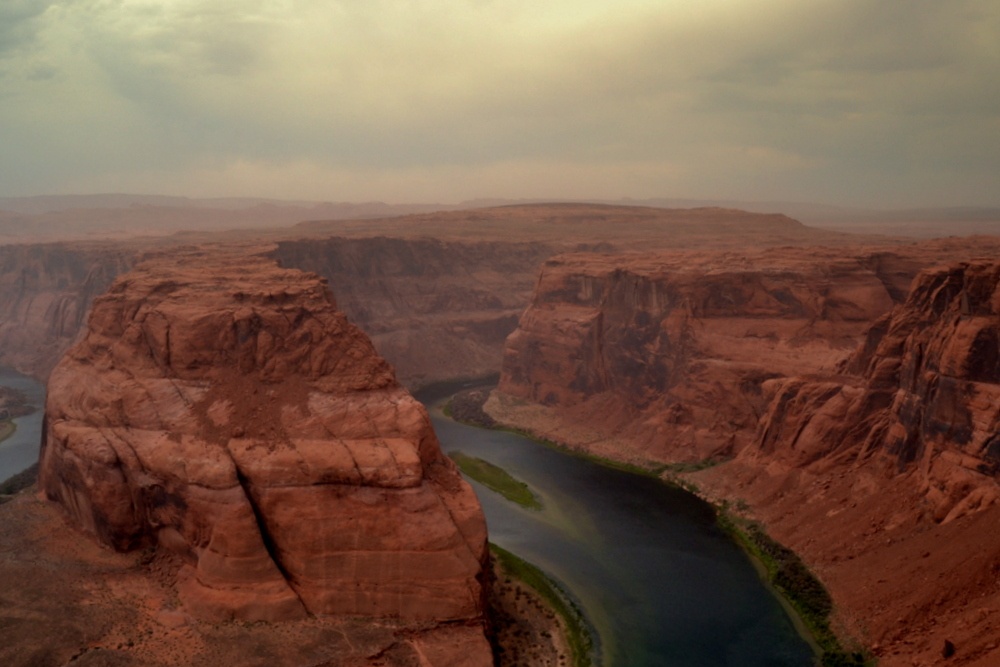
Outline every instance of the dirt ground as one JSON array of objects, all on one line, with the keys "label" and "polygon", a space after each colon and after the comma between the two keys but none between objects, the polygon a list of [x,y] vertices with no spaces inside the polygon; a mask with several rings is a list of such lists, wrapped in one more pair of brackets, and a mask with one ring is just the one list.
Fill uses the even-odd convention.
[{"label": "dirt ground", "polygon": [[506,573],[498,562],[494,560],[494,583],[491,593],[491,603],[497,643],[500,647],[498,662],[499,667],[567,667],[573,664],[572,657],[566,638],[566,632],[561,618],[551,608],[546,601],[531,588]]},{"label": "dirt ground", "polygon": [[[206,623],[190,617],[179,604],[173,584],[180,563],[151,550],[122,554],[103,547],[69,525],[59,507],[38,497],[33,486],[0,507],[0,666],[59,667],[72,663],[76,667],[215,667],[230,664],[252,667],[422,667],[438,643],[460,644],[482,629],[467,627],[406,627],[360,619],[317,618],[285,623]],[[501,665],[561,666],[572,664],[558,618],[532,590],[497,571],[493,596],[497,602]]]}]

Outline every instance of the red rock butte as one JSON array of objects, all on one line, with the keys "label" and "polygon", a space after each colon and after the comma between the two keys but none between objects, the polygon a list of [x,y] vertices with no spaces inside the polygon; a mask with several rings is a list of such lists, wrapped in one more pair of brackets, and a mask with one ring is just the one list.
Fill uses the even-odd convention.
[{"label": "red rock butte", "polygon": [[186,248],[149,255],[94,302],[85,337],[68,352],[50,376],[40,482],[46,496],[61,503],[78,525],[118,551],[154,546],[177,553],[185,561],[178,576],[178,595],[189,612],[208,620],[286,620],[313,614],[371,617],[425,624],[460,621],[480,636],[466,663],[490,665],[489,647],[483,635],[483,568],[487,558],[485,521],[474,493],[442,453],[425,410],[396,380],[393,369],[375,351],[368,339],[337,310],[324,280],[317,275],[281,268],[265,255],[270,247]]}]

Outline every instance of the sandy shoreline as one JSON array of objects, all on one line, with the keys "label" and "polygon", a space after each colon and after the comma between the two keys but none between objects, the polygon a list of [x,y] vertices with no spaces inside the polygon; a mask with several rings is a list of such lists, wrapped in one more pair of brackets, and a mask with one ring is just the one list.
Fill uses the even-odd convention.
[{"label": "sandy shoreline", "polygon": [[567,639],[567,630],[562,619],[542,596],[529,586],[504,570],[498,559],[494,557],[492,561],[494,579],[490,597],[496,641],[499,648],[499,667],[556,667],[573,665],[573,660]]}]

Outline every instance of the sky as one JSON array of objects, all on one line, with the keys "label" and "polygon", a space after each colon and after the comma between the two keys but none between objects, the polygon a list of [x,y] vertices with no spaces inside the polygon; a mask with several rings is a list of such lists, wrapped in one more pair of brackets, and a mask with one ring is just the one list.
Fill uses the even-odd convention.
[{"label": "sky", "polygon": [[194,196],[253,196],[337,201],[454,202],[474,198],[699,198],[760,201],[801,201],[868,207],[1000,205],[1000,3],[995,0],[617,0],[27,0],[1,0],[0,5],[0,196],[120,192]]}]

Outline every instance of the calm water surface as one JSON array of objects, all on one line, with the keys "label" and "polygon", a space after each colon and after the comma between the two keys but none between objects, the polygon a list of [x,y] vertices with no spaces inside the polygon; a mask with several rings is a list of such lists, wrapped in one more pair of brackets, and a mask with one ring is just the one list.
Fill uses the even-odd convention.
[{"label": "calm water surface", "polygon": [[34,413],[14,420],[17,428],[14,434],[0,443],[0,482],[20,472],[37,462],[40,446],[44,413],[45,391],[44,386],[32,378],[23,375],[11,369],[0,367],[0,385],[18,390],[27,396],[29,403],[37,409]]},{"label": "calm water surface", "polygon": [[[526,510],[472,481],[483,506],[491,540],[541,567],[575,597],[598,632],[603,665],[613,667],[800,667],[814,664],[812,653],[742,551],[715,525],[712,508],[694,496],[652,479],[609,468],[508,433],[478,429],[453,422],[432,410],[433,423],[445,452],[458,450],[494,463],[530,485],[545,505],[542,511]],[[443,390],[417,395],[427,404],[441,401]]]}]

